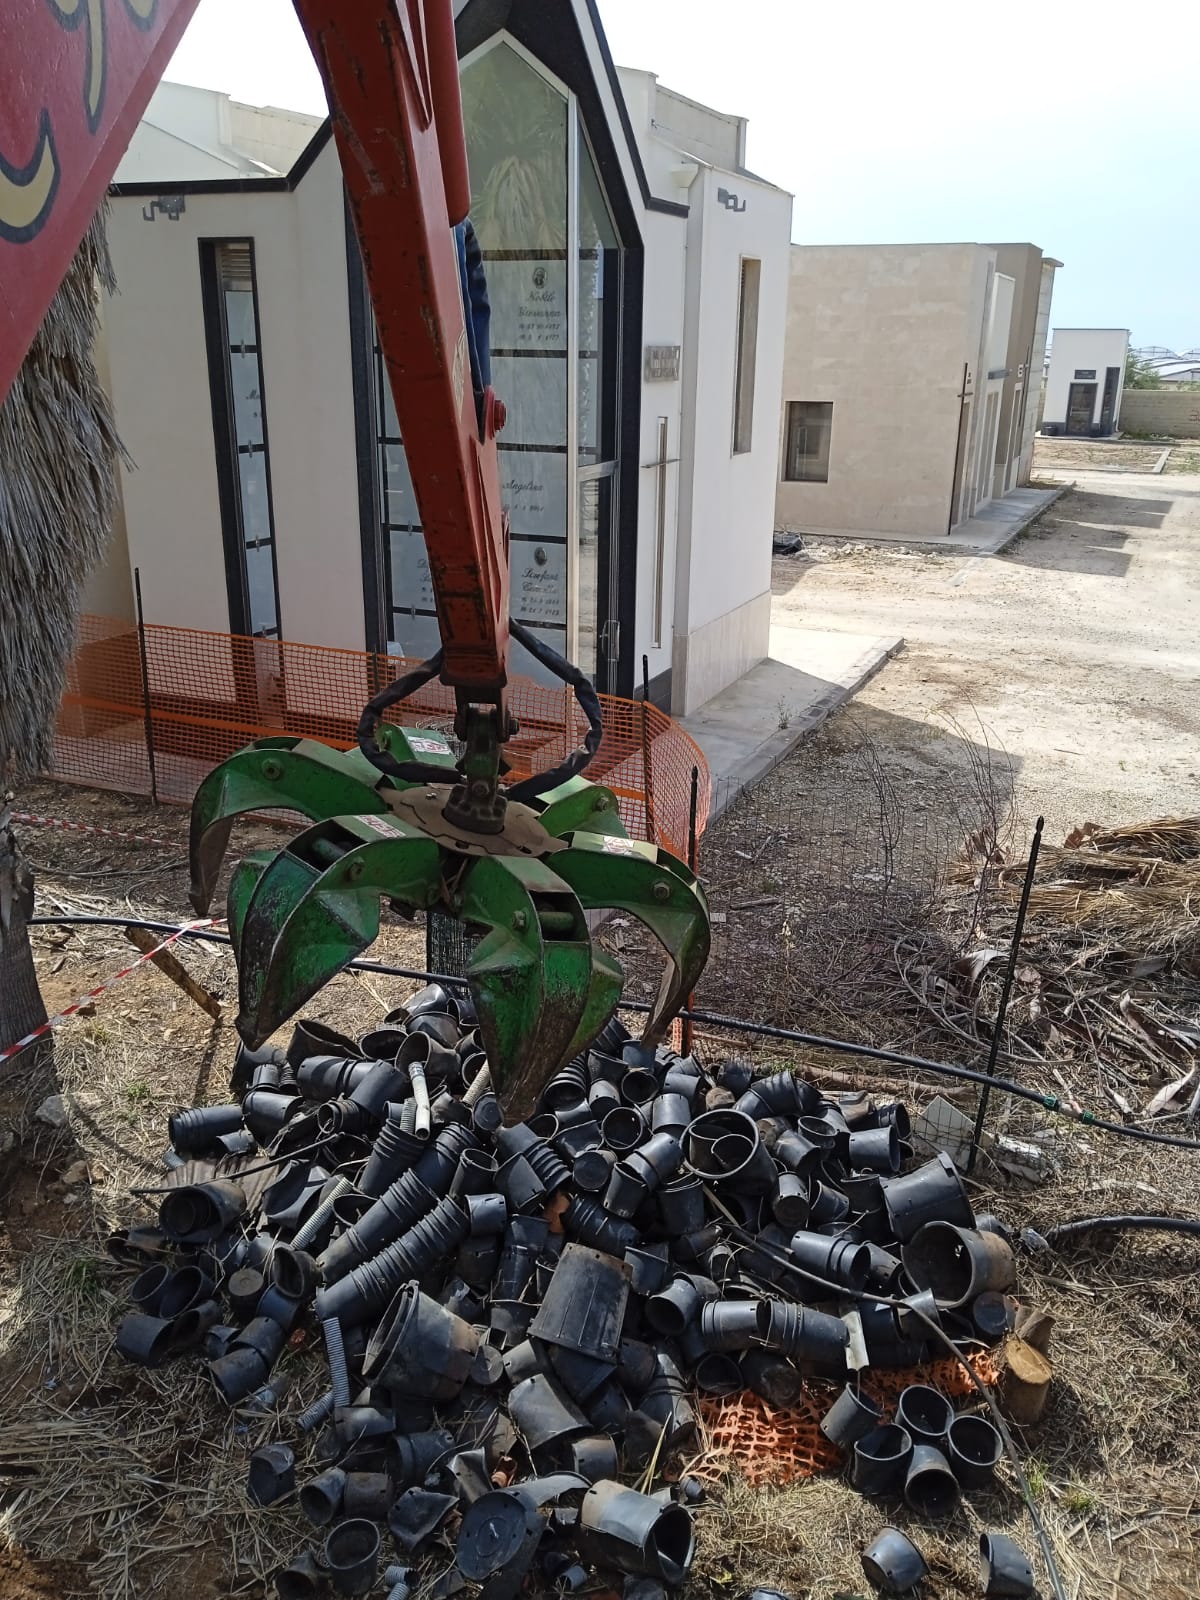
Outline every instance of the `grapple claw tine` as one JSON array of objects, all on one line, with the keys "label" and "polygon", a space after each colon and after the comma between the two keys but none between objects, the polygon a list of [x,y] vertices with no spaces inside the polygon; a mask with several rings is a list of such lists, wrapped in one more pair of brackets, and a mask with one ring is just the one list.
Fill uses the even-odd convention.
[{"label": "grapple claw tine", "polygon": [[609,908],[623,910],[647,925],[669,957],[657,999],[642,1037],[647,1044],[657,1044],[699,978],[708,956],[711,936],[706,899],[696,877],[684,863],[654,845],[612,836],[577,832],[570,836],[569,848],[553,856],[555,871],[573,888],[585,910]]},{"label": "grapple claw tine", "polygon": [[[436,843],[418,830],[393,818],[370,815],[335,817],[302,832],[261,870],[240,913],[231,905],[231,920],[235,922],[239,973],[239,1033],[252,1046],[258,1045],[379,935],[381,896],[415,908],[426,908],[440,891],[440,852]],[[234,879],[236,892],[245,893],[246,880]]]},{"label": "grapple claw tine", "polygon": [[467,969],[495,1088],[509,1120],[518,1120],[530,1112],[546,1079],[601,1028],[619,998],[620,976],[606,959],[597,959],[579,900],[548,864],[531,858],[484,857],[474,862],[465,878],[457,914],[464,922],[490,929],[476,949]]},{"label": "grapple claw tine", "polygon": [[315,822],[331,816],[382,813],[387,806],[376,788],[381,776],[357,750],[341,752],[313,740],[285,737],[260,739],[228,759],[204,777],[193,800],[190,823],[190,902],[199,915],[205,914],[211,902],[234,820],[250,811],[278,809],[296,811]]},{"label": "grapple claw tine", "polygon": [[625,836],[616,795],[611,789],[579,776],[574,776],[540,795],[532,804],[544,829],[554,838],[561,838],[581,829],[596,834]]}]

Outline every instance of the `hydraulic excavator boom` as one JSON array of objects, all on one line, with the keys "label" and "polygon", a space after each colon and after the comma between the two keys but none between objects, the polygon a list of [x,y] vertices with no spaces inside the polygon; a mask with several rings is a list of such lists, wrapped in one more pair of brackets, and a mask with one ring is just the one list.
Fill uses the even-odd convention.
[{"label": "hydraulic excavator boom", "polygon": [[[710,943],[705,902],[692,872],[661,850],[625,838],[612,792],[579,779],[603,737],[600,702],[585,677],[508,617],[508,531],[500,500],[495,436],[506,419],[490,385],[486,284],[468,216],[470,197],[451,0],[294,0],[323,78],[383,354],[423,527],[442,643],[439,654],[380,693],[362,712],[357,748],[342,753],[300,738],[262,739],[217,768],[198,789],[192,812],[192,904],[207,910],[234,819],[252,809],[295,809],[313,824],[281,851],[247,858],[233,872],[228,911],[239,963],[240,1032],[257,1045],[378,935],[381,901],[407,911],[441,909],[480,937],[467,972],[494,1083],[510,1112],[528,1108],[543,1080],[593,1038],[618,1001],[623,974],[591,941],[585,911],[616,905],[645,921],[671,957],[644,1039],[653,1047],[702,969]],[[0,70],[0,386],[7,387],[195,3],[191,0],[0,0],[6,40]],[[550,772],[505,788],[503,747],[517,732],[506,703],[509,633],[573,689],[589,729],[584,744]],[[436,676],[455,691],[457,750],[439,735],[384,722],[384,713]]]}]

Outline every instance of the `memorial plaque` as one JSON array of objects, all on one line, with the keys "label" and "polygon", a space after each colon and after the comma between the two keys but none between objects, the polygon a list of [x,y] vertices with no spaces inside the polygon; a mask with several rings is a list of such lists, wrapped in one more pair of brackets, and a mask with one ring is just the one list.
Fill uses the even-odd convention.
[{"label": "memorial plaque", "polygon": [[680,345],[646,345],[644,349],[644,382],[663,382],[678,381],[680,374]]},{"label": "memorial plaque", "polygon": [[510,602],[512,614],[517,620],[530,626],[566,625],[566,568],[567,552],[565,544],[551,544],[513,538],[510,552],[511,592]]}]

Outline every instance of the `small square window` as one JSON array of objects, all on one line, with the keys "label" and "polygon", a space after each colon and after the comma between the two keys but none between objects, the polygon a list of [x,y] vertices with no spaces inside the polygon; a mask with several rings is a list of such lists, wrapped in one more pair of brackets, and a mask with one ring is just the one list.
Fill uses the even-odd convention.
[{"label": "small square window", "polygon": [[786,435],[783,477],[785,481],[810,482],[828,482],[833,408],[833,402],[804,402],[794,401],[787,404],[786,421]]}]

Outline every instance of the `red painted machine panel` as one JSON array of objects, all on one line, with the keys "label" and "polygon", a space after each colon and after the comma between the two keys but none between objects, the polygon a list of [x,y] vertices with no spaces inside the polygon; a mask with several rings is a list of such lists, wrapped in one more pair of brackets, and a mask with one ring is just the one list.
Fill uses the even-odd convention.
[{"label": "red painted machine panel", "polygon": [[0,400],[7,391],[184,29],[197,0],[2,0],[0,7]]}]

